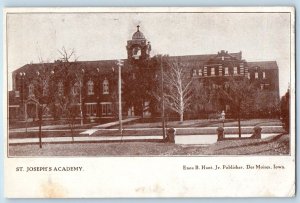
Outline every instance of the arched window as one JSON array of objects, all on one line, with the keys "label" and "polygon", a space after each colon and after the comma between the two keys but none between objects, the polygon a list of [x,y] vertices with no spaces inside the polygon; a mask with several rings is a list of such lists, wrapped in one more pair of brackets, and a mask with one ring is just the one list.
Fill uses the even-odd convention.
[{"label": "arched window", "polygon": [[64,86],[62,81],[59,81],[58,84],[58,93],[59,95],[63,95],[64,93]]},{"label": "arched window", "polygon": [[88,95],[94,95],[94,84],[92,80],[91,79],[87,82],[88,90]]},{"label": "arched window", "polygon": [[103,94],[109,94],[109,83],[107,79],[105,77],[105,80],[103,82]]},{"label": "arched window", "polygon": [[74,95],[78,95],[79,94],[80,86],[78,82],[76,82],[73,86],[71,92],[72,90],[72,94]]},{"label": "arched window", "polygon": [[28,91],[28,96],[30,97],[34,97],[34,85],[33,84],[29,84],[28,89],[29,93]]}]

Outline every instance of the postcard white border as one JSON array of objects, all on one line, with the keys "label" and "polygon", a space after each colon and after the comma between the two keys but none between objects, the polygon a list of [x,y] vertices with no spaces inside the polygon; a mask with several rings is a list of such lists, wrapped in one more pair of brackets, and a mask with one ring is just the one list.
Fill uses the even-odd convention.
[{"label": "postcard white border", "polygon": [[[143,8],[139,7],[122,8],[108,7],[105,8],[4,8],[4,24],[6,26],[6,13],[15,13],[48,12],[52,13],[69,12],[237,12],[291,12],[291,18],[291,142],[291,155],[287,156],[223,157],[104,157],[99,157],[35,158],[7,158],[7,103],[4,101],[5,129],[4,147],[5,163],[5,195],[10,198],[29,197],[90,197],[209,197],[264,197],[271,196],[276,197],[293,196],[295,192],[295,70],[295,12],[293,7],[208,7],[202,8],[192,7],[173,7],[169,8],[163,7],[158,8],[154,7]],[[206,172],[187,172],[182,170],[182,166],[189,164],[193,165],[202,163],[207,165],[224,164],[263,164],[271,162],[275,164],[284,164],[287,168],[283,171],[272,172],[264,171],[256,171],[248,173],[244,170],[239,171],[216,173],[210,171]],[[20,165],[37,165],[41,166],[45,165],[58,166],[75,165],[82,165],[86,170],[82,173],[34,173],[25,175],[16,173],[14,168]],[[6,27],[4,26],[4,66],[7,67],[6,54]],[[3,87],[7,90],[6,77]],[[7,100],[7,91],[3,99]],[[4,73],[7,78],[6,67]]]}]

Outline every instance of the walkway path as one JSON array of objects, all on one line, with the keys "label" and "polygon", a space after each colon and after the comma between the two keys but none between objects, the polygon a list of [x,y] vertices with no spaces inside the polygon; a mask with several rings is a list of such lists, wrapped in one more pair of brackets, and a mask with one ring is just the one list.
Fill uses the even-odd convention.
[{"label": "walkway path", "polygon": [[[118,135],[114,136],[88,136],[74,137],[74,142],[108,142],[129,141],[137,142],[140,141],[152,141],[150,140],[162,141],[162,135],[138,136],[121,136]],[[217,135],[177,135],[175,138],[175,144],[212,144],[217,141]],[[72,143],[72,137],[48,137],[46,138],[42,138],[42,143]],[[10,139],[8,144],[34,144],[39,142],[39,138],[18,138],[14,139]],[[262,139],[272,136],[278,135],[278,133],[268,133],[270,134],[264,133],[266,134],[262,134]],[[232,137],[238,137],[238,134],[227,134],[225,137],[227,138]],[[250,137],[252,134],[242,134],[242,137]]]},{"label": "walkway path", "polygon": [[[100,129],[104,129],[115,126],[119,124],[119,121],[115,121],[115,122],[106,123],[104,124],[98,125],[92,128],[87,130],[80,133],[81,135],[85,134],[90,135],[99,130]],[[138,120],[141,117],[132,117],[124,119],[122,121],[123,124],[128,123],[132,121]]]}]

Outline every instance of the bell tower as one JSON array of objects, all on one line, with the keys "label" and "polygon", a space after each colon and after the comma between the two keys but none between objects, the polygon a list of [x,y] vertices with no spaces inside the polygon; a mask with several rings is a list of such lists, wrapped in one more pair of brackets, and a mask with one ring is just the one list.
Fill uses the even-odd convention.
[{"label": "bell tower", "polygon": [[148,59],[150,56],[151,46],[149,40],[148,43],[144,35],[140,30],[140,26],[138,25],[137,27],[137,31],[132,35],[132,39],[127,41],[127,47],[126,45],[127,50],[128,58],[131,62],[143,60]]}]

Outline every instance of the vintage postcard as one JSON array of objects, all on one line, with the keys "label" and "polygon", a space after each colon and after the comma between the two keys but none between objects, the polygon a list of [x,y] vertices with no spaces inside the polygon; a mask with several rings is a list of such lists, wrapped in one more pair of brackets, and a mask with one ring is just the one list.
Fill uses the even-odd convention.
[{"label": "vintage postcard", "polygon": [[290,197],[295,195],[295,13],[293,7],[245,7],[175,8],[5,8],[4,13],[4,66],[6,101],[5,110],[5,195],[9,198],[84,198],[119,197]]}]

